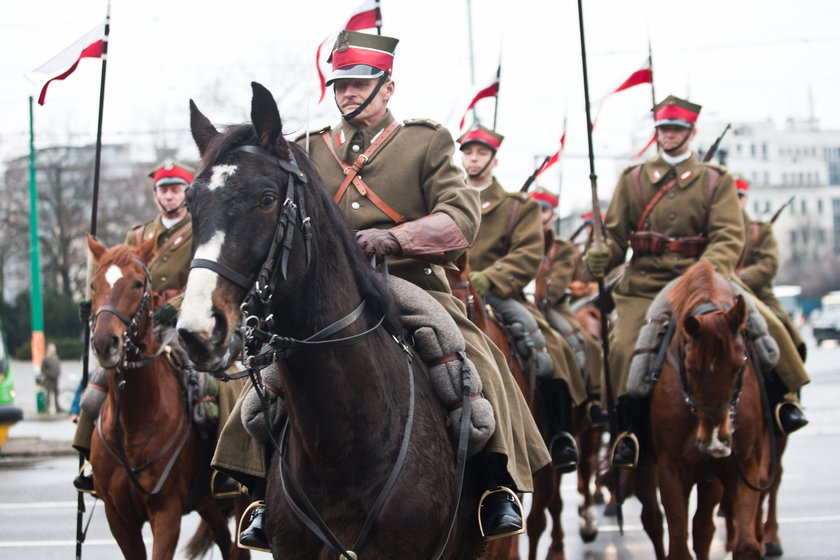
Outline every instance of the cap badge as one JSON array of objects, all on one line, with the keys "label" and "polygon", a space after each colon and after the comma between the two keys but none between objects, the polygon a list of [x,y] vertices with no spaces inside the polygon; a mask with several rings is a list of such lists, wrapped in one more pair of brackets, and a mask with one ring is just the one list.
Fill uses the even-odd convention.
[{"label": "cap badge", "polygon": [[337,46],[335,50],[339,52],[343,52],[347,51],[350,47],[350,34],[346,30],[342,30],[339,35],[337,41]]}]

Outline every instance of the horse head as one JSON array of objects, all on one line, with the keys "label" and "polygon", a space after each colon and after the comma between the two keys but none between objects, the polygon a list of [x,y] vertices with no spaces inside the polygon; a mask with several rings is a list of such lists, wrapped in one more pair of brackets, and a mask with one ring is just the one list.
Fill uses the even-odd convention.
[{"label": "horse head", "polygon": [[139,346],[139,342],[148,332],[151,319],[150,294],[150,275],[148,266],[155,254],[156,238],[145,240],[137,249],[122,244],[109,249],[88,234],[87,243],[94,259],[95,269],[90,285],[92,296],[92,346],[99,364],[106,368],[118,366],[125,358],[127,345]]},{"label": "horse head", "polygon": [[699,450],[717,458],[729,456],[732,450],[733,420],[740,396],[747,362],[746,343],[743,335],[747,314],[746,304],[741,296],[735,296],[730,285],[706,263],[699,263],[690,268],[672,292],[671,299],[679,327],[676,339],[681,357],[675,367],[679,376],[684,400],[697,420],[696,443]]}]

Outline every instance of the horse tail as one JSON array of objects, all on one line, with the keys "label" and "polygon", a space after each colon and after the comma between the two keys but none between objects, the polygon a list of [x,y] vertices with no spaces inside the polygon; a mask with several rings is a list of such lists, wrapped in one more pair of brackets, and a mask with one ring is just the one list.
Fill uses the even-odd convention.
[{"label": "horse tail", "polygon": [[202,518],[195,532],[185,546],[184,551],[187,557],[191,560],[203,557],[210,549],[214,542],[212,534],[209,526]]}]

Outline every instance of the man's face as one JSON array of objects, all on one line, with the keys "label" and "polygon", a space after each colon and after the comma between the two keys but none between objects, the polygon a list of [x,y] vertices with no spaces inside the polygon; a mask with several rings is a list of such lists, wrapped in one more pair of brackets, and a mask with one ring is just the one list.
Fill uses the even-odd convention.
[{"label": "man's face", "polygon": [[548,207],[542,207],[541,214],[543,229],[549,229],[551,223],[555,217],[555,212],[554,208]]},{"label": "man's face", "polygon": [[467,173],[470,178],[478,178],[491,175],[497,163],[494,151],[487,146],[477,142],[471,142],[462,148],[462,164]]},{"label": "man's face", "polygon": [[[343,115],[349,113],[357,108],[368,98],[378,82],[379,78],[369,79],[347,78],[334,81],[335,103]],[[387,104],[394,91],[394,82],[389,79],[382,87],[368,106],[349,122],[358,128],[364,128],[376,123],[384,117],[387,108]]]},{"label": "man's face", "polygon": [[174,218],[186,213],[186,209],[184,205],[186,184],[179,183],[177,184],[161,185],[154,188],[154,198],[158,207],[163,215],[168,218]]},{"label": "man's face", "polygon": [[695,128],[690,128],[674,125],[661,125],[656,128],[657,140],[663,151],[672,156],[678,156],[686,153],[689,149],[689,144],[696,132]]}]

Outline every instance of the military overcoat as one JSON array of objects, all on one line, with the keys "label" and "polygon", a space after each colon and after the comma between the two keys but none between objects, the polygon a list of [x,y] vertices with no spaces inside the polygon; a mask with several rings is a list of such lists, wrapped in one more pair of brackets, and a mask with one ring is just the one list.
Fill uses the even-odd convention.
[{"label": "military overcoat", "polygon": [[160,215],[144,224],[136,226],[130,230],[126,237],[126,244],[134,246],[157,235],[156,254],[149,266],[151,277],[152,291],[162,295],[155,298],[154,306],[158,307],[185,289],[189,272],[192,255],[192,224],[191,215],[188,211],[185,217],[171,228],[165,228]]}]

